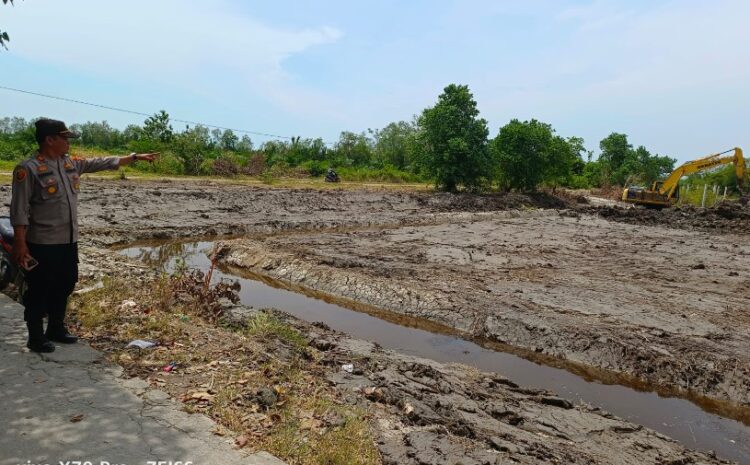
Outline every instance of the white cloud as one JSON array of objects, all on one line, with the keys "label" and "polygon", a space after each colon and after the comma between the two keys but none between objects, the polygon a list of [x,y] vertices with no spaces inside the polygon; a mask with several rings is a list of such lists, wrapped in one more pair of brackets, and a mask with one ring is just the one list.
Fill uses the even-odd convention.
[{"label": "white cloud", "polygon": [[[165,84],[221,100],[231,88],[265,98],[279,96],[273,103],[291,111],[305,111],[306,93],[283,68],[283,60],[317,46],[334,43],[343,37],[342,31],[326,26],[300,29],[278,28],[233,12],[233,5],[220,1],[204,2],[131,0],[114,2],[97,0],[57,1],[18,2],[15,7],[4,10],[7,24],[12,24],[12,47],[10,53],[38,62],[54,64],[92,75],[117,78],[122,81],[138,81]],[[300,99],[288,99],[287,95],[298,95]]]}]

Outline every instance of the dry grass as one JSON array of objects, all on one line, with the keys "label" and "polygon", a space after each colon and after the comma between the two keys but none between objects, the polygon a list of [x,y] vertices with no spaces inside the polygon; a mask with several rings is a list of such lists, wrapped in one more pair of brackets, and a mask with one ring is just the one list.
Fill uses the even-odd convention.
[{"label": "dry grass", "polygon": [[[269,312],[260,313],[239,330],[224,328],[203,319],[206,313],[199,308],[205,303],[185,294],[183,281],[179,293],[174,292],[175,279],[165,277],[137,287],[126,281],[110,280],[104,287],[73,298],[71,303],[72,317],[79,325],[78,331],[132,375],[140,376],[156,387],[181,400],[186,411],[207,414],[219,424],[216,434],[234,437],[238,446],[256,450],[266,450],[291,464],[299,465],[380,464],[381,460],[372,437],[368,412],[343,402],[338,392],[325,381],[325,367],[316,364],[320,354],[308,345],[304,335]],[[123,348],[132,338],[159,341],[157,348],[144,350]],[[165,372],[164,366],[175,365],[173,371]]]},{"label": "dry grass", "polygon": [[278,339],[286,342],[292,346],[298,349],[305,347],[307,342],[301,333],[282,321],[270,312],[262,312],[247,321],[245,329],[248,336],[267,340]]}]

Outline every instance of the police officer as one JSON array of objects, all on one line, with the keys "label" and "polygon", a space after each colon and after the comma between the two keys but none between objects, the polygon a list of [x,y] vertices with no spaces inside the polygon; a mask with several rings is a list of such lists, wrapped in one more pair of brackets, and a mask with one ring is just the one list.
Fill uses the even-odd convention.
[{"label": "police officer", "polygon": [[[27,289],[22,299],[25,307],[24,316],[29,334],[27,347],[34,352],[53,352],[55,348],[51,341],[63,343],[75,343],[78,338],[69,333],[64,323],[67,301],[78,279],[78,239],[77,204],[80,187],[80,177],[83,173],[117,169],[139,160],[153,161],[157,153],[133,154],[128,156],[85,159],[69,158],[69,139],[80,137],[77,133],[70,131],[62,121],[43,118],[35,122],[36,138],[39,148],[32,157],[19,163],[14,170],[11,206],[11,222],[14,228],[14,259],[26,270]],[[47,330],[43,331],[43,316],[48,315]]]}]

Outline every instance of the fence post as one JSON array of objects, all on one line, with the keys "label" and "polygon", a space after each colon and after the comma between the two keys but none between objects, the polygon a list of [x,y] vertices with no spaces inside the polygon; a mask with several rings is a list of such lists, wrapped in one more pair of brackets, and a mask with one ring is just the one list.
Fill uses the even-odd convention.
[{"label": "fence post", "polygon": [[708,186],[707,184],[704,184],[703,194],[702,196],[701,207],[705,207],[706,199],[707,194]]},{"label": "fence post", "polygon": [[723,199],[724,200],[726,200],[727,192],[727,186],[724,186]]}]

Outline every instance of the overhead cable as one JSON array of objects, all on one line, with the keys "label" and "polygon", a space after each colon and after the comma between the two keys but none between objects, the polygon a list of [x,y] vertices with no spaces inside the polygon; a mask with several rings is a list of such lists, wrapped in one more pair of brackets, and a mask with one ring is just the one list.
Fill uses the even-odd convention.
[{"label": "overhead cable", "polygon": [[[25,90],[0,85],[0,89],[57,100],[85,105],[108,110],[136,115],[150,117],[154,115],[152,114],[99,104],[63,97]],[[238,133],[243,133],[272,138],[291,140],[295,138],[291,136],[285,136],[255,131],[240,129],[229,128],[221,126],[180,119],[170,117],[170,121],[188,124],[196,126],[200,125],[209,128],[228,130]]]}]

